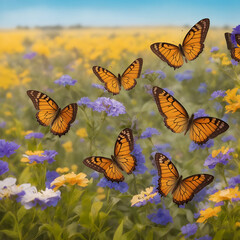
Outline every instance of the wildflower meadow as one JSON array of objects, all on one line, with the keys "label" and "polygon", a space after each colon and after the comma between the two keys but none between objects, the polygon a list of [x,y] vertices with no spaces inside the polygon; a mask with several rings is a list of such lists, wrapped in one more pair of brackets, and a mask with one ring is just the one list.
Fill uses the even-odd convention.
[{"label": "wildflower meadow", "polygon": [[[112,239],[117,240],[140,239],[149,240],[153,239],[176,240],[190,239],[201,240],[240,239],[240,160],[239,136],[240,130],[240,63],[232,59],[224,37],[225,32],[240,34],[240,26],[233,28],[209,28],[202,53],[195,59],[174,70],[152,52],[149,46],[156,42],[168,42],[178,45],[194,23],[190,23],[187,27],[132,27],[110,28],[17,29],[0,31],[0,197],[0,239],[19,239],[23,240],[42,239]],[[210,116],[228,122],[229,128],[223,133],[201,145],[194,143],[190,138],[189,133],[175,133],[167,128],[155,102],[152,92],[154,86],[164,89],[182,104],[190,116],[194,113],[195,117]],[[155,164],[155,153],[161,153],[174,163],[179,173],[183,178],[196,174],[209,174],[214,176],[214,180],[196,194],[187,204],[175,205],[171,191],[165,198],[159,194],[159,174]],[[136,160],[136,166],[131,174],[121,171],[124,176],[124,181],[115,182],[107,179],[102,172],[96,171],[83,164],[83,160],[94,155],[111,159],[119,133],[124,129],[131,129],[133,137],[133,150],[131,154]],[[35,90],[45,94],[55,101],[61,109],[72,103],[77,103],[77,114],[67,133],[60,137],[51,133],[51,127],[40,125],[36,118],[37,110],[27,94],[27,90]],[[129,65],[138,58],[143,58],[142,70],[135,87],[128,91],[122,87],[119,94],[114,95],[106,90],[104,85],[92,71],[92,66],[100,66],[107,69],[116,75],[122,74]],[[236,49],[240,47],[236,42]]]}]

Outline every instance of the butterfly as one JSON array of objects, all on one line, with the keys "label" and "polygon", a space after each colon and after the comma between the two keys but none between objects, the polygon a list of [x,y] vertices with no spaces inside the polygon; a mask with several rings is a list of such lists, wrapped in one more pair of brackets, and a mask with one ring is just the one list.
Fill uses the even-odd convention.
[{"label": "butterfly", "polygon": [[134,146],[134,142],[132,133],[132,129],[127,128],[123,130],[122,130],[118,136],[117,140],[115,144],[114,153],[115,154],[111,156],[111,158],[112,159],[99,156],[94,156],[84,159],[83,163],[94,170],[104,174],[105,177],[109,180],[113,182],[120,182],[124,180],[124,177],[121,171],[125,171],[127,174],[131,174],[135,169],[136,165],[137,165],[135,155],[134,157],[131,153],[133,150]]},{"label": "butterfly", "polygon": [[29,90],[28,89],[27,94],[32,101],[34,106],[38,111],[36,115],[37,120],[41,126],[49,126],[51,127],[51,131],[54,135],[58,135],[60,137],[68,132],[70,128],[71,122],[72,124],[75,120],[77,113],[77,104],[75,103],[70,104],[61,110],[58,106],[55,101],[45,94],[35,90]]},{"label": "butterfly", "polygon": [[[230,51],[232,59],[233,59],[239,62],[240,60],[240,46],[236,47],[232,42],[231,37],[232,34],[228,33],[225,33],[225,38],[227,43],[227,47]],[[239,45],[240,45],[240,34],[235,34],[236,43]]]},{"label": "butterfly", "polygon": [[229,125],[225,122],[217,118],[211,117],[199,117],[194,120],[194,114],[189,118],[188,114],[184,107],[171,95],[163,89],[156,86],[152,89],[153,95],[159,111],[164,118],[164,122],[166,127],[170,129],[172,132],[177,133],[185,132],[185,134],[190,130],[190,136],[191,140],[200,145],[215,137],[224,132],[229,128]]},{"label": "butterfly", "polygon": [[187,60],[191,61],[197,58],[199,54],[203,51],[204,46],[204,42],[209,28],[210,22],[211,21],[207,18],[201,20],[191,28],[185,37],[182,44],[179,44],[179,46],[164,42],[160,42],[152,44],[150,47],[153,52],[154,53],[163,61],[167,63],[169,66],[174,68],[175,69],[180,67],[184,64],[184,58],[187,64]]},{"label": "butterfly", "polygon": [[93,66],[93,71],[97,77],[98,77],[101,82],[105,83],[105,87],[108,92],[113,93],[113,95],[119,94],[121,87],[122,86],[123,86],[125,90],[129,90],[133,88],[137,83],[135,79],[140,77],[141,72],[142,68],[143,60],[142,58],[138,58],[126,69],[122,75],[118,74],[118,78],[112,73],[108,70],[99,66]]},{"label": "butterfly", "polygon": [[202,189],[213,181],[214,176],[207,174],[199,174],[193,175],[183,179],[179,175],[178,171],[173,163],[164,155],[160,153],[155,153],[155,161],[158,171],[159,178],[158,181],[158,190],[161,195],[162,196],[166,197],[170,191],[173,196],[173,202],[177,204],[178,206],[191,201],[195,194],[199,192]]}]

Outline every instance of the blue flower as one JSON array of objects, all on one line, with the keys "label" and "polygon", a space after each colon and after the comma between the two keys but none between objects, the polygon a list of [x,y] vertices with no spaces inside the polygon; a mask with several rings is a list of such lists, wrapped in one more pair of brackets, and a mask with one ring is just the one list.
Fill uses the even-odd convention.
[{"label": "blue flower", "polygon": [[231,62],[233,66],[237,66],[239,63],[239,62],[233,59],[231,59]]},{"label": "blue flower", "polygon": [[237,44],[235,36],[235,34],[240,34],[240,25],[239,25],[234,28],[233,29],[231,36],[231,40],[235,47],[238,47]]},{"label": "blue flower", "polygon": [[226,95],[225,91],[221,90],[216,90],[218,91],[214,91],[211,95],[210,101],[211,100],[212,100],[218,97],[222,97],[226,96]]},{"label": "blue flower", "polygon": [[147,216],[149,220],[157,224],[163,225],[167,225],[169,222],[173,222],[172,216],[170,214],[168,209],[160,209],[162,208],[158,209],[157,213],[154,213],[150,214]]},{"label": "blue flower", "polygon": [[123,193],[127,192],[129,187],[127,183],[125,182],[118,182],[120,183],[116,182],[109,181],[104,177],[102,178],[101,178],[97,185],[97,186],[102,187],[108,187],[112,189],[114,189],[121,192],[122,193]]},{"label": "blue flower", "polygon": [[198,86],[198,91],[201,93],[206,93],[207,91],[207,84],[205,83],[200,83],[199,88]]},{"label": "blue flower", "polygon": [[85,105],[89,108],[93,107],[92,106],[92,103],[90,99],[88,97],[84,97],[82,98],[76,103],[80,106]]},{"label": "blue flower", "polygon": [[232,135],[227,135],[229,136],[225,136],[220,139],[224,142],[231,141],[236,141],[236,138]]},{"label": "blue flower", "polygon": [[36,162],[37,163],[43,163],[44,161],[48,161],[49,164],[50,162],[50,164],[55,161],[54,157],[58,154],[56,151],[52,150],[45,150],[43,154],[41,156],[37,155],[32,155],[28,156],[29,162],[30,163]]},{"label": "blue flower", "polygon": [[212,237],[208,235],[206,235],[204,236],[199,238],[195,238],[195,240],[212,240]]},{"label": "blue flower", "polygon": [[0,128],[5,128],[6,127],[6,123],[7,122],[3,121],[1,122],[0,123]]},{"label": "blue flower", "polygon": [[195,224],[188,224],[184,226],[181,228],[182,234],[186,235],[186,237],[189,237],[195,234],[197,230],[198,229],[197,224],[193,223]]},{"label": "blue flower", "polygon": [[135,157],[137,161],[137,164],[134,171],[132,172],[136,175],[139,174],[143,174],[147,171],[147,167],[145,165],[145,157],[142,153],[142,150],[139,144],[134,144],[134,148],[131,154],[133,154]]},{"label": "blue flower", "polygon": [[32,132],[34,133],[30,133],[25,136],[25,139],[35,138],[40,139],[44,137],[44,134],[39,132]]},{"label": "blue flower", "polygon": [[49,188],[53,189],[55,186],[53,185],[52,187],[50,186],[52,181],[56,178],[60,176],[59,173],[58,173],[55,171],[47,171],[46,176],[46,183],[45,181],[46,188],[51,189]]},{"label": "blue flower", "polygon": [[219,47],[212,47],[210,51],[211,52],[215,52],[219,51]]},{"label": "blue flower", "polygon": [[9,171],[8,164],[7,162],[0,160],[0,175],[1,175]]},{"label": "blue flower", "polygon": [[209,139],[206,143],[200,145],[195,143],[195,142],[192,141],[189,146],[189,152],[192,152],[201,148],[202,149],[209,148],[213,146],[214,146],[214,141],[213,139]]},{"label": "blue flower", "polygon": [[55,84],[58,84],[63,86],[70,85],[76,85],[74,84],[78,81],[73,79],[72,80],[71,76],[67,75],[63,75],[63,76],[59,78],[60,79],[54,81]]},{"label": "blue flower", "polygon": [[35,52],[28,52],[30,53],[26,53],[23,57],[23,59],[32,59],[38,54]]},{"label": "blue flower", "polygon": [[155,128],[151,128],[150,127],[146,128],[146,130],[144,132],[143,131],[140,137],[141,139],[150,138],[155,134],[156,135],[160,135],[159,131]]},{"label": "blue flower", "polygon": [[93,171],[90,175],[90,177],[94,179],[98,179],[99,177],[99,173],[95,171]]},{"label": "blue flower", "polygon": [[92,83],[92,87],[104,90],[105,93],[106,91],[105,87],[99,84]]},{"label": "blue flower", "polygon": [[162,88],[171,95],[173,96],[174,94],[175,93],[167,88]]},{"label": "blue flower", "polygon": [[194,213],[194,218],[196,219],[200,217],[200,213],[198,212],[199,213]]},{"label": "blue flower", "polygon": [[208,116],[205,112],[205,110],[203,109],[199,109],[198,111],[194,113],[194,119],[201,117],[205,117]]},{"label": "blue flower", "polygon": [[9,157],[16,152],[14,151],[16,150],[21,146],[19,145],[14,142],[8,142],[3,139],[0,139],[0,158],[4,157],[5,156]]},{"label": "blue flower", "polygon": [[193,75],[192,77],[193,71],[191,70],[187,70],[182,73],[179,73],[175,75],[175,79],[176,79],[180,82],[182,82],[184,80],[188,80],[192,79]]},{"label": "blue flower", "polygon": [[229,179],[228,184],[229,182],[229,187],[234,188],[236,188],[234,187],[238,184],[240,184],[240,175],[233,177]]}]

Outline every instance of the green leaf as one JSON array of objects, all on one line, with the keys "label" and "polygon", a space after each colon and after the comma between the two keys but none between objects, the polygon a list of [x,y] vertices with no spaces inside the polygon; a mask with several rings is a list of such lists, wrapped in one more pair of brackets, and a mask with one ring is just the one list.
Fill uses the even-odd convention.
[{"label": "green leaf", "polygon": [[[17,232],[9,230],[0,230],[0,233],[2,233],[11,238],[19,239],[17,238],[19,237]],[[4,239],[3,237],[2,239]]]},{"label": "green leaf", "polygon": [[103,205],[103,203],[99,201],[95,202],[94,201],[91,208],[90,217],[92,220],[94,222],[98,216],[98,214]]},{"label": "green leaf", "polygon": [[114,240],[123,240],[122,234],[123,232],[123,219],[120,224],[114,234],[113,239]]},{"label": "green leaf", "polygon": [[27,212],[27,211],[23,205],[18,211],[17,214],[17,218],[19,222],[20,222],[23,217],[24,217]]},{"label": "green leaf", "polygon": [[218,231],[217,232],[214,237],[213,240],[219,240],[223,239],[223,236],[225,232],[225,229],[222,229]]}]

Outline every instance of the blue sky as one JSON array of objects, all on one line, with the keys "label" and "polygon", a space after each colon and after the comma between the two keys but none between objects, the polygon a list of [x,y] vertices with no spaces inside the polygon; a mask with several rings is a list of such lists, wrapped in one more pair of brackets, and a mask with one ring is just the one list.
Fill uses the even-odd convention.
[{"label": "blue sky", "polygon": [[233,27],[240,24],[239,0],[226,1],[220,0],[202,0],[198,1],[190,0],[185,1],[173,0],[152,0],[146,1],[138,0],[123,0],[119,1],[109,0],[100,1],[92,0],[91,1],[85,0],[0,0],[0,28],[12,28],[18,25],[34,27],[34,26],[57,25],[69,26],[70,25],[80,24],[84,26],[142,26],[151,25],[155,26],[162,25],[184,25],[186,24],[191,26],[201,19],[206,17],[210,18],[211,26],[229,26]]}]

